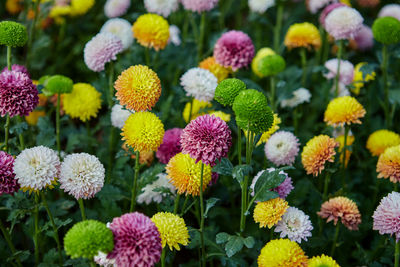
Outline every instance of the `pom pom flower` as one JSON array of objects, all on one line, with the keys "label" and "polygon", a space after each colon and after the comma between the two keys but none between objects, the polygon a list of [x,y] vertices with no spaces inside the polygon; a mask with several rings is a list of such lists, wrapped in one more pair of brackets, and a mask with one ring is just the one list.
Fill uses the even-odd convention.
[{"label": "pom pom flower", "polygon": [[309,90],[304,88],[300,88],[292,92],[293,96],[294,97],[287,99],[285,99],[281,101],[281,107],[288,107],[293,108],[297,106],[306,102],[310,102],[311,94]]},{"label": "pom pom flower", "polygon": [[386,45],[399,43],[400,41],[400,21],[392,17],[383,17],[375,20],[373,25],[372,28],[373,35],[374,37],[377,41]]},{"label": "pom pom flower", "polygon": [[378,230],[380,235],[386,234],[395,235],[396,242],[399,242],[400,238],[400,193],[396,192],[390,193],[380,201],[380,204],[374,212],[373,216],[373,230]]},{"label": "pom pom flower", "polygon": [[330,257],[323,254],[320,256],[316,256],[311,258],[308,262],[308,267],[340,267],[334,259]]},{"label": "pom pom flower", "polygon": [[169,25],[167,21],[163,17],[156,14],[144,14],[139,17],[135,22],[132,27],[133,35],[136,39],[142,46],[150,48],[154,48],[156,51],[161,50],[165,48],[168,42],[169,36]]},{"label": "pom pom flower", "polygon": [[200,68],[192,68],[182,75],[181,79],[181,85],[186,92],[186,96],[191,96],[200,101],[210,101],[213,99],[216,88],[218,84],[218,80],[210,71]]},{"label": "pom pom flower", "polygon": [[252,70],[258,77],[262,78],[263,76],[263,75],[259,70],[259,63],[261,59],[267,56],[275,54],[275,53],[271,48],[265,47],[263,48],[261,48],[256,54],[252,61],[251,66]]},{"label": "pom pom flower", "polygon": [[273,55],[269,55],[264,57],[259,60],[257,68],[258,73],[260,73],[262,77],[272,76],[277,74],[281,72],[285,69],[286,65],[286,63],[284,59],[280,55],[274,54]]},{"label": "pom pom flower", "polygon": [[[146,203],[148,206],[151,202],[160,203],[161,203],[163,199],[167,197],[171,194],[175,194],[175,187],[171,184],[167,178],[167,175],[163,173],[159,173],[156,178],[158,179],[142,188],[142,192],[138,197],[137,202],[140,203]],[[156,191],[157,188],[161,188],[165,189],[169,191],[169,193]]]},{"label": "pom pom flower", "polygon": [[257,142],[257,146],[263,144],[261,143],[266,143],[273,133],[274,134],[278,129],[279,131],[279,124],[281,123],[281,119],[279,117],[276,113],[273,113],[274,120],[273,121],[272,125],[267,131],[262,134],[258,143]]},{"label": "pom pom flower", "polygon": [[215,7],[217,5],[218,1],[219,0],[181,0],[181,2],[185,9],[194,12],[202,13],[201,12],[209,11]]},{"label": "pom pom flower", "polygon": [[368,63],[362,62],[358,64],[357,64],[354,70],[353,87],[355,88],[352,88],[353,92],[357,95],[359,94],[361,88],[365,86],[363,85],[367,82],[375,79],[376,74],[374,71],[373,73],[364,75],[362,71],[360,69]]},{"label": "pom pom flower", "polygon": [[144,0],[144,4],[146,9],[149,13],[155,13],[160,15],[164,17],[168,17],[171,13],[175,12],[178,8],[179,1],[177,0],[166,0],[162,1],[156,0]]},{"label": "pom pom flower", "polygon": [[123,106],[117,104],[113,106],[111,112],[111,124],[115,127],[121,129],[122,129],[126,121],[133,112],[132,112],[129,110],[123,108]]},{"label": "pom pom flower", "polygon": [[289,207],[286,212],[282,217],[282,218],[278,223],[274,231],[280,233],[280,237],[283,238],[288,237],[292,241],[296,242],[301,243],[302,240],[307,241],[307,238],[312,236],[311,232],[313,229],[311,222],[308,215],[307,215],[302,211],[294,207]]},{"label": "pom pom flower", "polygon": [[73,85],[73,81],[69,78],[65,76],[61,75],[54,75],[45,80],[44,84],[43,84],[45,88],[43,89],[51,95],[54,94],[62,94],[69,93],[72,91]]},{"label": "pom pom flower", "polygon": [[219,83],[228,77],[228,76],[231,72],[231,69],[229,68],[224,67],[217,63],[214,57],[208,57],[201,62],[199,63],[199,67],[203,69],[205,69],[211,72],[217,78]]},{"label": "pom pom flower", "polygon": [[295,159],[298,154],[299,150],[299,141],[295,135],[290,132],[284,131],[278,131],[271,136],[266,143],[265,148],[265,153],[268,159],[276,165],[278,166],[283,165],[291,165],[294,163]]},{"label": "pom pom flower", "polygon": [[337,126],[350,125],[354,123],[361,124],[360,118],[363,118],[366,112],[362,105],[353,97],[349,96],[342,96],[344,97],[339,97],[332,100],[330,102],[328,105],[324,115],[324,120],[328,125]]},{"label": "pom pom flower", "polygon": [[295,242],[288,239],[276,239],[270,241],[263,247],[259,256],[257,260],[259,267],[278,267],[283,266],[300,267],[307,266],[308,258],[303,251],[299,245]]},{"label": "pom pom flower", "polygon": [[400,21],[400,4],[389,4],[382,7],[382,8],[379,12],[378,17],[391,17],[395,18]]},{"label": "pom pom flower", "polygon": [[304,47],[309,49],[314,48],[316,51],[321,45],[321,39],[319,31],[313,24],[307,22],[303,23],[292,24],[286,34],[284,42],[285,46],[290,49]]},{"label": "pom pom flower", "polygon": [[281,198],[276,198],[263,202],[258,202],[255,207],[253,217],[255,222],[260,224],[260,228],[268,226],[269,230],[280,221],[283,215],[289,207],[287,202]]},{"label": "pom pom flower", "polygon": [[109,18],[113,18],[121,16],[125,14],[129,8],[130,6],[130,0],[107,0],[107,1],[104,6],[104,11],[105,15]]},{"label": "pom pom flower", "polygon": [[207,110],[213,106],[210,102],[202,101],[198,101],[198,100],[194,98],[191,102],[186,103],[184,110],[182,114],[183,119],[188,123],[189,121],[189,117],[190,115],[190,120],[196,119],[198,117],[207,114]]},{"label": "pom pom flower", "polygon": [[0,22],[0,45],[10,46],[11,47],[20,47],[24,46],[28,39],[27,30],[25,26],[19,23],[11,21],[4,21]]},{"label": "pom pom flower", "polygon": [[313,15],[314,14],[318,12],[318,10],[319,10],[323,8],[331,3],[336,2],[336,0],[307,0],[306,3],[307,7]]},{"label": "pom pom flower", "polygon": [[229,78],[231,79],[226,79],[219,83],[216,89],[215,90],[215,99],[221,104],[225,106],[225,105],[232,106],[235,99],[238,94],[242,91],[246,89],[246,86],[244,82],[238,79],[234,78]]},{"label": "pom pom flower", "polygon": [[275,5],[275,0],[248,0],[248,4],[251,11],[257,13],[261,14],[263,13],[269,8]]},{"label": "pom pom flower", "polygon": [[325,28],[328,33],[336,40],[348,39],[352,39],[355,35],[360,29],[362,27],[363,19],[360,13],[356,9],[346,6],[336,8],[330,12],[327,16],[325,20]]},{"label": "pom pom flower", "polygon": [[3,151],[0,151],[0,196],[4,194],[13,194],[17,191],[19,190],[20,186],[16,179],[15,180],[15,175],[13,172],[14,158],[10,155]]},{"label": "pom pom flower", "polygon": [[395,183],[400,182],[400,145],[390,147],[385,150],[379,157],[377,165],[376,170],[378,173],[378,178],[389,178],[391,182]]},{"label": "pom pom flower", "polygon": [[374,132],[369,136],[367,142],[366,146],[367,148],[373,156],[378,156],[382,154],[385,150],[387,148],[395,146],[400,145],[400,135],[394,132],[387,130],[383,129]]},{"label": "pom pom flower", "polygon": [[177,154],[182,151],[181,144],[180,142],[183,129],[179,128],[174,128],[166,131],[164,135],[162,143],[158,149],[156,155],[160,162],[164,164],[167,164],[171,158]]},{"label": "pom pom flower", "polygon": [[133,37],[131,27],[131,25],[127,20],[119,18],[112,18],[114,19],[109,19],[102,27],[100,31],[100,33],[108,33],[113,34],[119,38],[122,42],[123,50],[127,49],[132,45],[133,41]]},{"label": "pom pom flower", "polygon": [[[20,72],[26,74],[30,79],[30,75],[26,67],[22,65],[14,64],[11,66],[11,70],[13,71]],[[3,72],[9,69],[8,68],[6,65],[6,68],[5,66],[1,72]]]},{"label": "pom pom flower", "polygon": [[[340,62],[339,81],[345,85],[349,85],[353,81],[354,73],[354,67],[352,63],[346,60],[340,60]],[[337,73],[337,69],[339,61],[337,58],[329,60],[325,62],[325,66],[328,70],[328,71],[324,76],[328,79],[332,79],[336,77]]]}]

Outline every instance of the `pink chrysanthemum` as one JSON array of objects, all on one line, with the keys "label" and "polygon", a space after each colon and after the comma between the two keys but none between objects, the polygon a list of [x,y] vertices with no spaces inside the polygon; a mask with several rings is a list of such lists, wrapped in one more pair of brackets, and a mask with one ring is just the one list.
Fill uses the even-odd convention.
[{"label": "pink chrysanthemum", "polygon": [[381,235],[385,234],[389,234],[391,235],[395,234],[396,242],[399,242],[400,238],[400,193],[396,192],[392,192],[385,197],[381,200],[379,205],[375,211],[373,215],[373,230],[378,230]]},{"label": "pink chrysanthemum", "polygon": [[162,164],[167,164],[171,158],[182,151],[180,140],[183,129],[178,128],[174,128],[166,131],[163,138],[163,142],[158,149],[156,153],[156,156]]},{"label": "pink chrysanthemum", "polygon": [[400,21],[400,4],[390,4],[383,6],[379,13],[378,16],[379,17],[393,17]]},{"label": "pink chrysanthemum", "polygon": [[199,117],[189,123],[182,132],[181,139],[182,151],[184,154],[188,154],[197,162],[201,160],[204,164],[208,164],[213,166],[217,163],[215,161],[227,156],[228,151],[232,143],[231,131],[225,121],[213,115],[208,115],[208,114]]},{"label": "pink chrysanthemum", "polygon": [[125,14],[130,6],[130,0],[107,0],[106,4],[104,5],[104,9],[105,15],[109,18],[113,18],[121,16]]},{"label": "pink chrysanthemum", "polygon": [[350,39],[354,38],[355,34],[359,31],[363,23],[363,19],[360,13],[356,9],[346,6],[336,8],[330,12],[327,16],[325,20],[325,29],[335,40]]},{"label": "pink chrysanthemum", "polygon": [[214,53],[214,57],[217,63],[225,67],[231,67],[233,71],[235,71],[240,68],[248,66],[251,62],[254,56],[255,50],[254,46],[252,41],[248,35],[240,31],[234,31],[234,30],[225,33],[219,38],[215,45],[213,53]]},{"label": "pink chrysanthemum", "polygon": [[1,116],[5,116],[8,113],[10,117],[19,116],[27,116],[31,112],[32,112],[37,105],[39,100],[38,96],[38,92],[36,86],[32,82],[30,78],[26,74],[19,72],[15,71],[11,71],[5,70],[0,75],[0,112]]},{"label": "pink chrysanthemum", "polygon": [[318,11],[319,10],[332,3],[334,3],[338,1],[336,0],[306,0],[306,4],[308,9],[313,14],[317,13]]},{"label": "pink chrysanthemum", "polygon": [[278,166],[285,165],[291,165],[294,163],[295,159],[298,154],[299,150],[299,141],[295,135],[290,132],[284,131],[278,131],[271,136],[268,140],[265,145],[265,154],[268,159],[273,163]]},{"label": "pink chrysanthemum", "polygon": [[324,28],[325,26],[325,20],[329,13],[330,13],[335,9],[339,7],[346,6],[345,4],[341,3],[334,3],[325,7],[321,13],[319,19],[319,21]]},{"label": "pink chrysanthemum", "polygon": [[[26,67],[22,65],[14,64],[13,64],[11,68],[12,71],[20,72],[26,74],[30,79],[30,75]],[[9,69],[8,68],[7,66],[3,68],[2,72],[3,72]]]},{"label": "pink chrysanthemum", "polygon": [[[294,189],[293,184],[291,177],[289,177],[287,173],[283,171],[280,171],[279,174],[282,174],[286,176],[286,178],[280,185],[273,189],[271,190],[278,193],[280,198],[285,199],[293,189]],[[253,179],[250,187],[252,190],[251,195],[253,198],[254,194],[255,186],[259,178],[264,172],[266,170],[261,170],[263,171],[258,172],[256,176]],[[270,168],[266,169],[268,172],[272,172],[276,170],[275,168]]]},{"label": "pink chrysanthemum", "polygon": [[159,261],[162,249],[160,234],[155,224],[151,220],[150,218],[141,213],[136,212],[124,214],[120,217],[115,217],[109,226],[114,236],[114,250],[108,254],[108,259],[115,259],[115,265],[120,266],[130,267],[139,266],[147,267],[154,266]]},{"label": "pink chrysanthemum", "polygon": [[193,12],[197,12],[200,13],[205,11],[209,11],[215,7],[217,5],[218,1],[219,0],[181,0],[181,2],[185,9]]},{"label": "pink chrysanthemum", "polygon": [[84,51],[84,60],[87,67],[93,71],[98,72],[105,70],[105,64],[113,60],[117,60],[116,55],[122,51],[123,51],[123,45],[121,39],[114,35],[110,33],[103,32],[98,34],[91,39],[85,46]]},{"label": "pink chrysanthemum", "polygon": [[[340,66],[339,81],[345,85],[348,85],[353,82],[354,74],[354,65],[350,62],[346,60],[341,60],[340,62]],[[325,67],[330,71],[327,73],[323,75],[328,79],[332,79],[336,77],[337,71],[338,59],[334,58],[329,60],[325,62]]]},{"label": "pink chrysanthemum", "polygon": [[373,33],[370,27],[366,26],[367,25],[362,25],[361,29],[358,31],[354,37],[354,39],[357,45],[357,49],[361,51],[365,51],[370,49],[372,48],[374,44]]},{"label": "pink chrysanthemum", "polygon": [[0,195],[5,194],[12,194],[17,191],[19,190],[20,186],[15,178],[15,173],[14,175],[13,170],[14,158],[10,155],[3,151],[0,151]]}]

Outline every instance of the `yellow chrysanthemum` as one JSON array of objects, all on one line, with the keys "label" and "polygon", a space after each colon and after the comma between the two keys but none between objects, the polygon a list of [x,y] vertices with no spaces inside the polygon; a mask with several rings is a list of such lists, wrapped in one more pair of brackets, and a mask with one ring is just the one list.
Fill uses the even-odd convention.
[{"label": "yellow chrysanthemum", "polygon": [[162,245],[163,249],[167,244],[172,252],[173,248],[179,251],[180,249],[179,243],[185,246],[189,244],[189,235],[187,227],[183,218],[179,217],[179,216],[169,212],[157,212],[151,219],[154,223],[160,232]]},{"label": "yellow chrysanthemum", "polygon": [[121,73],[115,82],[114,86],[116,90],[116,96],[120,103],[120,104],[125,106],[131,110],[140,111],[151,110],[157,102],[161,94],[161,85],[160,80],[155,72],[146,66],[140,65],[132,66]]},{"label": "yellow chrysanthemum", "polygon": [[281,122],[281,120],[275,112],[274,115],[274,119],[273,123],[271,127],[268,131],[264,132],[261,137],[257,144],[257,146],[261,145],[262,143],[266,143],[272,134],[273,134],[280,128],[279,125]]},{"label": "yellow chrysanthemum", "polygon": [[309,174],[313,174],[313,176],[319,175],[325,167],[326,161],[330,162],[334,162],[334,155],[336,154],[335,149],[339,144],[332,138],[326,135],[320,135],[316,136],[309,140],[303,149],[301,156],[302,163],[308,175]]},{"label": "yellow chrysanthemum", "polygon": [[374,72],[365,76],[365,79],[363,79],[363,74],[361,70],[360,70],[362,66],[366,65],[368,63],[362,62],[356,65],[354,69],[353,85],[352,92],[356,94],[357,96],[360,92],[360,89],[363,87],[366,82],[374,80],[376,76],[376,73]]},{"label": "yellow chrysanthemum", "polygon": [[65,16],[70,15],[71,13],[71,7],[67,5],[65,6],[59,6],[55,5],[57,6],[53,6],[50,11],[49,17],[55,19]]},{"label": "yellow chrysanthemum", "polygon": [[189,121],[190,107],[192,104],[191,120],[192,120],[198,117],[206,114],[206,112],[203,112],[204,109],[212,107],[212,105],[210,102],[195,100],[197,99],[193,99],[192,102],[188,102],[185,106],[182,114],[183,118],[187,124]]},{"label": "yellow chrysanthemum", "polygon": [[126,121],[121,134],[123,136],[122,140],[125,140],[127,145],[133,148],[134,151],[145,152],[152,151],[156,151],[161,144],[165,133],[163,124],[159,118],[154,114],[150,112],[147,111],[143,112],[137,112],[130,115]]},{"label": "yellow chrysanthemum", "polygon": [[36,125],[40,117],[44,117],[46,115],[45,111],[39,110],[35,110],[31,112],[30,112],[28,116],[25,116],[25,118],[26,122],[30,125]]},{"label": "yellow chrysanthemum", "polygon": [[384,152],[386,148],[388,148],[394,146],[400,145],[400,135],[392,131],[387,130],[385,129],[381,129],[383,130],[378,130],[372,133],[368,138],[366,146],[367,148],[373,156],[378,156]]},{"label": "yellow chrysanthemum", "polygon": [[299,245],[295,242],[288,239],[276,239],[270,241],[263,247],[259,256],[257,260],[258,267],[302,267],[307,266],[308,258],[303,251]]},{"label": "yellow chrysanthemum", "polygon": [[47,102],[48,98],[48,97],[43,94],[40,94],[38,95],[39,99],[38,106],[45,106]]},{"label": "yellow chrysanthemum", "polygon": [[215,115],[214,116],[219,118],[226,122],[229,122],[231,119],[231,115],[223,112],[221,111],[211,111],[207,114],[211,115]]},{"label": "yellow chrysanthemum", "polygon": [[101,95],[92,85],[85,83],[78,83],[73,85],[72,93],[67,94],[63,94],[62,98],[63,104],[63,108],[66,114],[73,118],[78,118],[84,122],[93,118],[97,117],[98,112],[101,107]]},{"label": "yellow chrysanthemum", "polygon": [[360,118],[363,118],[366,112],[362,105],[353,97],[349,96],[341,96],[343,97],[338,97],[330,101],[325,112],[324,116],[324,120],[328,125],[335,126],[342,126],[346,124],[351,125],[349,124],[356,123],[361,124]]},{"label": "yellow chrysanthemum", "polygon": [[209,57],[200,62],[199,66],[200,68],[208,70],[215,75],[216,78],[217,76],[218,82],[220,82],[228,77],[229,74],[233,72],[232,71],[231,68],[226,68],[223,66],[217,63],[214,57]]},{"label": "yellow chrysanthemum", "polygon": [[[347,145],[346,151],[345,166],[347,167],[352,151],[347,148],[350,146],[354,143],[355,139],[356,138],[352,135],[348,135],[346,141]],[[344,135],[341,135],[335,138],[335,139],[339,144],[338,152],[340,153],[340,162],[343,162],[343,155],[342,150],[344,146]]]},{"label": "yellow chrysanthemum", "polygon": [[251,66],[253,72],[259,77],[264,77],[258,69],[259,63],[261,59],[267,56],[275,54],[275,53],[271,48],[265,47],[267,48],[261,48],[256,54],[252,61]]},{"label": "yellow chrysanthemum", "polygon": [[289,207],[288,202],[283,199],[278,197],[278,198],[273,199],[263,202],[258,202],[254,210],[253,218],[255,222],[260,224],[260,228],[268,226],[269,230],[270,229],[279,222],[286,211]]},{"label": "yellow chrysanthemum", "polygon": [[312,258],[308,261],[308,267],[340,267],[334,259],[330,257],[323,254],[320,256],[316,256]]},{"label": "yellow chrysanthemum", "polygon": [[23,0],[7,0],[6,3],[6,8],[7,12],[13,15],[15,15],[22,11],[23,9]]},{"label": "yellow chrysanthemum", "polygon": [[71,0],[70,6],[71,8],[70,16],[76,16],[85,14],[86,13],[94,6],[95,2],[95,0]]},{"label": "yellow chrysanthemum", "polygon": [[306,22],[302,23],[299,23],[291,25],[286,34],[284,42],[285,46],[289,49],[297,48],[302,47],[310,49],[314,48],[316,50],[320,48],[321,44],[321,39],[319,31],[317,27],[310,23]]},{"label": "yellow chrysanthemum", "polygon": [[157,51],[165,48],[168,42],[169,36],[169,25],[167,21],[162,16],[155,14],[144,14],[139,17],[135,22],[132,27],[133,35],[140,44],[145,47],[153,48]]},{"label": "yellow chrysanthemum", "polygon": [[340,2],[350,7],[351,7],[351,5],[350,0],[340,0]]},{"label": "yellow chrysanthemum", "polygon": [[[187,195],[198,196],[200,193],[201,166],[202,162],[200,161],[196,163],[195,159],[193,159],[187,154],[178,153],[178,154],[171,158],[166,167],[167,174],[170,181],[177,189],[179,194],[185,193]],[[204,165],[203,180],[203,191],[205,190],[211,179],[211,167],[208,165]]]},{"label": "yellow chrysanthemum", "polygon": [[379,157],[376,170],[378,173],[378,178],[390,178],[390,181],[394,183],[400,182],[400,145],[390,147],[385,150]]}]

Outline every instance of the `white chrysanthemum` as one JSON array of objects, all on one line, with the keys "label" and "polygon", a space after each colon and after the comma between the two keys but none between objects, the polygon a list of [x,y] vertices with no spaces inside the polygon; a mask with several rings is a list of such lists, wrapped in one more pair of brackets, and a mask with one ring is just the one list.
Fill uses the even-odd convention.
[{"label": "white chrysanthemum", "polygon": [[125,14],[130,6],[130,4],[131,0],[107,0],[106,4],[104,5],[104,9],[105,15],[109,18],[113,18],[121,16]]},{"label": "white chrysanthemum", "polygon": [[319,12],[317,11],[332,3],[337,2],[337,0],[308,0],[310,1],[306,1],[308,9],[309,9],[312,14]]},{"label": "white chrysanthemum", "polygon": [[217,78],[209,71],[204,69],[198,68],[192,68],[187,71],[181,78],[181,85],[186,92],[186,96],[191,96],[200,101],[205,101],[209,102],[213,99],[218,82]]},{"label": "white chrysanthemum", "polygon": [[154,190],[158,188],[165,188],[169,190],[172,194],[175,194],[176,189],[175,188],[169,181],[166,174],[162,173],[161,173],[157,175],[158,179],[142,188],[142,192],[138,197],[137,202],[140,203],[146,203],[147,205],[151,203],[152,202],[161,203],[162,199],[168,196],[168,195],[169,194],[155,191]]},{"label": "white chrysanthemum", "polygon": [[175,12],[178,8],[179,1],[177,0],[144,0],[144,4],[146,9],[149,13],[155,13],[160,15],[164,17],[168,17],[171,13]]},{"label": "white chrysanthemum", "polygon": [[262,14],[263,13],[269,8],[275,5],[275,0],[248,0],[248,4],[251,11],[253,12]]},{"label": "white chrysanthemum", "polygon": [[179,46],[181,44],[180,33],[180,29],[175,25],[170,25],[169,29],[170,35],[168,42],[174,44],[175,46]]},{"label": "white chrysanthemum", "polygon": [[400,22],[400,4],[389,4],[382,7],[378,15],[378,17],[393,17],[399,20]]},{"label": "white chrysanthemum", "polygon": [[131,28],[132,26],[127,20],[119,18],[112,18],[114,19],[109,19],[102,27],[100,31],[101,32],[107,32],[115,35],[121,39],[123,47],[124,50],[128,49],[132,44],[134,39],[133,36]]},{"label": "white chrysanthemum", "polygon": [[299,150],[299,140],[295,135],[290,132],[286,131],[278,131],[271,136],[268,140],[265,145],[265,153],[267,158],[277,166],[284,165],[291,165],[294,163],[295,159],[298,154]]},{"label": "white chrysanthemum", "polygon": [[17,179],[22,189],[26,190],[35,191],[41,190],[55,183],[60,171],[60,161],[57,153],[53,150],[47,147],[42,146],[38,146],[28,149],[24,149],[16,158],[14,163],[13,170],[15,174],[15,179]]},{"label": "white chrysanthemum", "polygon": [[122,129],[125,123],[125,122],[131,114],[135,113],[131,111],[123,108],[124,107],[118,104],[115,104],[112,109],[111,114],[111,122],[113,126],[117,128]]},{"label": "white chrysanthemum", "polygon": [[100,191],[104,184],[105,170],[102,164],[97,157],[84,153],[77,153],[66,156],[61,166],[60,178],[59,181],[61,185],[60,188],[71,195],[72,195],[77,199],[88,199],[93,197],[96,193]]},{"label": "white chrysanthemum", "polygon": [[[112,267],[116,266],[115,263],[115,259],[108,259],[106,254],[102,252],[100,250],[96,256],[95,255],[93,260],[99,265],[105,267]],[[107,226],[108,228],[108,224],[109,224],[108,222]]]},{"label": "white chrysanthemum", "polygon": [[307,215],[302,211],[294,207],[289,207],[284,215],[283,215],[281,220],[277,224],[274,231],[280,233],[280,238],[285,238],[286,236],[292,241],[299,243],[303,240],[307,241],[307,238],[312,236],[311,232],[313,229],[311,222],[308,215]]},{"label": "white chrysanthemum", "polygon": [[310,101],[311,95],[310,91],[307,89],[303,88],[299,88],[293,92],[293,97],[288,99],[282,100],[281,103],[281,107],[290,107],[292,108],[297,106],[303,103],[308,102]]},{"label": "white chrysanthemum", "polygon": [[361,28],[363,24],[363,19],[360,13],[355,9],[347,6],[343,6],[333,9],[327,16],[325,20],[325,28],[328,33],[336,40],[349,39],[353,39],[354,37]]},{"label": "white chrysanthemum", "polygon": [[[345,85],[348,85],[353,82],[354,74],[354,65],[350,62],[346,60],[341,60],[340,62],[339,81]],[[325,78],[330,79],[334,79],[336,76],[337,72],[338,62],[339,62],[337,58],[336,58],[326,61],[325,66],[328,70],[328,71],[324,76]]]}]

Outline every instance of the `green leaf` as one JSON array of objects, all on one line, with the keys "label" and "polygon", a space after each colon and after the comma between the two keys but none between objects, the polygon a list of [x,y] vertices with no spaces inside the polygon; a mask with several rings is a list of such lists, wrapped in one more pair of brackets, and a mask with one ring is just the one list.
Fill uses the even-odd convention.
[{"label": "green leaf", "polygon": [[43,145],[49,147],[50,147],[54,146],[55,142],[55,131],[53,126],[51,122],[50,121],[49,117],[45,116],[46,117],[40,117],[37,124],[39,131],[39,133],[36,138],[36,145]]},{"label": "green leaf", "polygon": [[233,178],[235,178],[239,183],[242,187],[242,183],[244,179],[244,175],[245,176],[250,174],[252,170],[252,167],[249,165],[237,165],[239,166],[234,167],[232,174]]},{"label": "green leaf", "polygon": [[233,166],[231,162],[230,162],[228,158],[222,158],[220,162],[215,166],[213,167],[212,171],[217,173],[221,175],[225,175],[228,176],[232,175],[233,170]]},{"label": "green leaf", "polygon": [[367,63],[369,64],[364,64],[360,69],[361,73],[362,71],[363,80],[365,80],[367,75],[372,75],[373,71],[374,73],[375,71],[378,67],[378,65],[373,63]]},{"label": "green leaf", "polygon": [[104,201],[118,201],[124,199],[124,196],[119,188],[108,184],[106,184],[102,189],[101,191],[96,194],[96,197],[101,200]]},{"label": "green leaf", "polygon": [[286,178],[286,174],[279,174],[280,170],[275,170],[271,172],[267,170],[265,170],[258,179],[256,183],[254,189],[256,195],[259,191],[269,190],[275,188],[281,184]]},{"label": "green leaf", "polygon": [[12,134],[16,133],[17,134],[21,134],[26,130],[28,129],[28,125],[24,120],[23,122],[19,122],[16,124],[10,127],[9,133],[10,132]]},{"label": "green leaf", "polygon": [[231,257],[241,250],[243,247],[243,241],[242,237],[236,236],[230,236],[225,246],[225,250],[228,257]]},{"label": "green leaf", "polygon": [[257,195],[256,200],[262,202],[269,201],[267,200],[273,199],[279,197],[279,194],[276,192],[275,191],[263,190]]},{"label": "green leaf", "polygon": [[395,89],[393,90],[389,90],[389,99],[392,104],[397,103],[395,104],[400,104],[400,91],[399,89]]},{"label": "green leaf", "polygon": [[246,247],[250,249],[251,247],[252,249],[255,244],[255,239],[251,236],[248,237],[243,239],[243,242]]},{"label": "green leaf", "polygon": [[207,199],[206,203],[206,207],[204,215],[205,218],[207,218],[207,215],[209,211],[219,200],[218,198],[209,198],[211,199]]},{"label": "green leaf", "polygon": [[230,235],[224,232],[220,232],[222,233],[218,233],[216,236],[216,243],[218,244],[222,244],[227,242],[230,236]]}]

